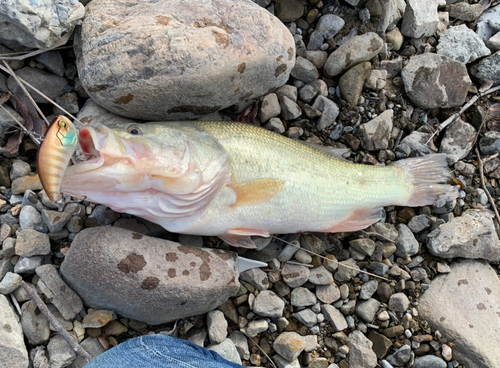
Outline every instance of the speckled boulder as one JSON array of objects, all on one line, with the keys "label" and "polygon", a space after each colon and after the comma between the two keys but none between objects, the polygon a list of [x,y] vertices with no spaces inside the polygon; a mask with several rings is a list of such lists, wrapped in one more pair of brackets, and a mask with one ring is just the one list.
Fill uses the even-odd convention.
[{"label": "speckled boulder", "polygon": [[81,83],[94,101],[113,112],[127,117],[148,120],[161,120],[192,119],[261,96],[286,83],[295,61],[295,46],[292,35],[279,19],[250,0],[229,0],[195,1],[172,0],[156,2],[147,2],[139,0],[93,0],[86,8],[86,15],[80,33],[76,36],[75,50]]},{"label": "speckled boulder", "polygon": [[236,253],[213,249],[205,249],[187,246],[161,239],[149,237],[124,229],[113,227],[93,227],[80,232],[75,238],[61,267],[61,273],[68,283],[80,296],[86,305],[91,307],[116,311],[119,315],[153,324],[159,324],[190,316],[203,314],[216,308],[237,292],[239,288]]}]

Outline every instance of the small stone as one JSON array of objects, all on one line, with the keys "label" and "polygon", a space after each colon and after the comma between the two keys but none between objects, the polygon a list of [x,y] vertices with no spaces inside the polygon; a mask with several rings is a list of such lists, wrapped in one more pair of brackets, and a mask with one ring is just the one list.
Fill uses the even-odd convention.
[{"label": "small stone", "polygon": [[229,336],[228,338],[233,342],[239,355],[242,360],[249,360],[250,356],[249,348],[247,339],[244,334],[238,331],[233,331]]},{"label": "small stone", "polygon": [[308,281],[315,285],[325,285],[332,284],[333,282],[333,277],[330,271],[327,270],[324,266],[320,265],[320,266],[314,268],[310,270],[310,276]]},{"label": "small stone", "polygon": [[46,256],[33,256],[31,257],[20,257],[16,264],[14,268],[14,272],[21,274],[26,274],[35,273],[36,268],[44,263],[50,263],[50,255],[48,261]]},{"label": "small stone", "polygon": [[360,130],[362,139],[362,144],[365,149],[370,151],[377,150],[388,149],[390,134],[393,128],[393,119],[394,113],[392,109],[386,110],[374,119],[360,126]]},{"label": "small stone", "polygon": [[386,83],[387,75],[387,71],[385,70],[371,70],[369,75],[365,83],[365,87],[372,90],[379,91],[381,90],[385,87]]},{"label": "small stone", "polygon": [[298,334],[294,332],[282,332],[276,339],[273,344],[274,350],[282,357],[291,362],[296,359],[305,348],[305,344],[302,337]]},{"label": "small stone", "polygon": [[5,294],[3,295],[9,294],[13,292],[20,286],[22,281],[22,277],[19,275],[15,273],[9,272],[7,272],[3,278],[0,283],[0,294]]},{"label": "small stone", "polygon": [[409,222],[407,226],[415,234],[430,227],[431,226],[433,222],[431,218],[429,216],[425,215],[419,215],[414,217],[409,221]]},{"label": "small stone", "polygon": [[265,129],[272,131],[279,134],[283,134],[285,131],[285,129],[282,121],[278,118],[271,118],[264,126]]},{"label": "small stone", "polygon": [[483,13],[484,9],[482,5],[478,3],[476,4],[471,4],[460,2],[461,3],[451,4],[450,7],[450,17],[466,21],[474,21]]},{"label": "small stone", "polygon": [[231,339],[227,338],[220,343],[207,346],[207,349],[214,351],[227,360],[234,363],[241,365],[242,363],[237,349]]},{"label": "small stone", "polygon": [[25,229],[20,231],[19,231],[15,247],[15,254],[25,257],[30,257],[40,255],[46,255],[50,253],[51,249],[50,240],[48,235],[31,229]]},{"label": "small stone", "polygon": [[386,33],[386,42],[392,44],[392,48],[395,52],[400,50],[404,40],[404,37],[399,28],[395,27],[391,32]]},{"label": "small stone", "polygon": [[112,319],[113,321],[113,316],[114,312],[112,311],[106,310],[94,309],[89,312],[84,318],[82,322],[82,327],[87,328],[100,328],[106,326]]},{"label": "small stone", "polygon": [[260,291],[267,290],[269,287],[269,281],[266,273],[259,268],[254,268],[240,273],[240,280],[247,282],[255,288]]},{"label": "small stone", "polygon": [[325,304],[321,306],[321,310],[324,315],[330,324],[335,330],[336,331],[342,331],[348,328],[348,326],[345,318],[340,311],[333,306],[331,305]]},{"label": "small stone", "polygon": [[337,15],[331,14],[326,14],[321,16],[316,26],[316,30],[326,39],[330,39],[334,37],[345,25],[345,21]]},{"label": "small stone", "polygon": [[310,271],[307,267],[296,265],[286,263],[282,269],[282,276],[285,283],[289,286],[295,288],[301,286],[309,280],[310,275]]},{"label": "small stone", "polygon": [[207,321],[208,335],[210,340],[213,344],[217,344],[221,343],[226,339],[227,335],[227,330],[228,324],[221,311],[215,310],[207,313]]},{"label": "small stone", "polygon": [[308,306],[315,305],[317,301],[315,296],[312,292],[305,288],[299,287],[294,289],[293,289],[291,294],[291,298],[290,298],[292,306],[299,307],[304,307]]},{"label": "small stone", "polygon": [[302,263],[307,264],[311,263],[312,259],[312,257],[305,251],[301,249],[299,249],[294,255],[294,257],[297,261]]},{"label": "small stone", "polygon": [[26,162],[19,160],[14,160],[11,167],[10,176],[10,180],[13,181],[18,178],[25,176],[29,176],[31,171],[31,166]]},{"label": "small stone", "polygon": [[414,255],[418,252],[419,248],[419,244],[414,235],[411,231],[407,226],[403,224],[399,224],[398,229],[398,236],[395,241],[397,249],[395,254],[400,257],[405,257]]},{"label": "small stone", "polygon": [[317,314],[315,313],[310,309],[305,309],[301,311],[293,314],[293,318],[294,317],[300,322],[304,325],[309,328],[313,326],[317,323]]},{"label": "small stone", "polygon": [[[22,230],[29,229],[39,231],[44,233],[48,232],[48,228],[43,222],[41,214],[37,211],[35,207],[29,205],[25,205],[21,210],[19,217],[19,223]],[[20,179],[15,179],[18,180]]]},{"label": "small stone", "polygon": [[271,118],[279,115],[281,111],[280,105],[276,93],[271,93],[265,96],[264,96],[261,102],[260,110],[259,114],[259,118],[261,122],[265,122]]},{"label": "small stone", "polygon": [[415,359],[415,363],[414,367],[417,368],[446,368],[447,366],[446,362],[442,359],[434,355],[426,355],[424,356],[418,357]]},{"label": "small stone", "polygon": [[349,242],[349,245],[359,252],[360,252],[365,255],[370,256],[372,255],[375,249],[375,242],[372,240],[368,238],[358,238],[360,239],[356,239]]},{"label": "small stone", "polygon": [[277,296],[273,291],[266,290],[259,293],[255,299],[253,303],[253,312],[261,316],[273,318],[278,318],[283,315],[283,311],[285,304],[283,300]]},{"label": "small stone", "polygon": [[377,357],[375,353],[372,349],[373,343],[360,331],[353,331],[349,336],[349,368],[374,368],[377,364]]},{"label": "small stone", "polygon": [[367,300],[370,299],[373,294],[377,291],[378,285],[378,281],[376,280],[370,280],[362,285],[359,295],[359,299],[363,300]]},{"label": "small stone", "polygon": [[482,59],[476,64],[471,67],[471,74],[478,78],[482,82],[490,80],[494,83],[500,82],[500,51],[496,51],[493,55],[486,57]]},{"label": "small stone", "polygon": [[387,362],[388,362],[392,365],[398,367],[403,366],[410,360],[411,354],[411,347],[408,345],[404,345],[399,349],[392,355],[386,358]]},{"label": "small stone", "polygon": [[284,23],[291,22],[296,20],[301,17],[304,13],[304,5],[302,5],[300,1],[296,0],[276,0],[274,7],[276,16]]},{"label": "small stone", "polygon": [[329,254],[325,256],[325,257],[323,260],[323,266],[329,271],[336,271],[338,267],[338,261],[334,255]]},{"label": "small stone", "polygon": [[281,101],[280,103],[281,109],[281,113],[282,117],[286,120],[291,120],[296,119],[301,116],[302,112],[300,108],[297,104],[297,103],[291,100],[287,97],[283,96]]},{"label": "small stone", "polygon": [[116,212],[104,205],[97,205],[94,209],[90,217],[95,218],[100,225],[108,225],[112,224],[121,217],[120,216],[117,212]]},{"label": "small stone", "polygon": [[365,301],[361,301],[356,304],[356,308],[355,313],[365,322],[370,323],[374,320],[380,306],[380,302],[375,299],[371,298]]},{"label": "small stone", "polygon": [[405,11],[401,28],[401,33],[407,37],[418,38],[424,36],[428,37],[433,35],[436,31],[439,20],[438,13],[438,1],[433,0],[428,2],[427,6],[423,6],[418,0],[408,0],[406,9]]},{"label": "small stone", "polygon": [[[320,96],[327,97],[328,95],[328,87],[324,81],[320,79],[318,79],[304,85],[299,91],[299,95],[301,100],[308,103],[315,98]],[[321,111],[324,108],[321,105],[324,101],[320,99],[316,104],[315,108]]]},{"label": "small stone", "polygon": [[340,291],[337,285],[333,283],[332,284],[326,285],[320,285],[316,286],[316,297],[321,301],[326,304],[331,304],[335,302],[340,299],[341,295]]},{"label": "small stone", "polygon": [[315,65],[310,61],[305,58],[298,56],[296,59],[295,65],[291,72],[292,77],[304,82],[310,82],[318,79],[319,75],[318,71]]},{"label": "small stone", "polygon": [[440,152],[447,154],[447,161],[449,165],[453,164],[467,156],[471,150],[476,136],[476,131],[473,126],[458,118],[456,122],[446,129],[445,135],[441,143]]},{"label": "small stone", "polygon": [[397,337],[403,334],[404,334],[404,327],[400,325],[398,325],[396,326],[390,327],[386,329],[383,331],[384,335],[390,338]]},{"label": "small stone", "polygon": [[410,302],[407,296],[403,293],[398,293],[391,295],[391,296],[389,300],[388,305],[389,310],[403,313],[404,312],[408,309]]},{"label": "small stone", "polygon": [[300,246],[297,242],[297,245],[287,244],[283,249],[279,255],[277,259],[281,262],[286,262],[292,259],[292,258],[296,252],[300,249]]},{"label": "small stone", "polygon": [[35,345],[39,345],[44,343],[49,340],[50,334],[49,322],[45,316],[38,309],[36,305],[33,301],[28,301],[23,304],[21,309],[22,313],[21,319],[21,323],[24,333],[28,340],[30,344]]},{"label": "small stone", "polygon": [[451,27],[441,34],[439,39],[439,43],[437,47],[437,54],[444,55],[465,64],[472,62],[480,58],[491,54],[490,50],[485,45],[476,32],[470,29],[464,24],[455,27]]},{"label": "small stone", "polygon": [[339,82],[339,86],[341,94],[343,99],[347,101],[350,105],[355,106],[357,105],[365,82],[370,72],[371,66],[370,62],[365,62],[358,64],[351,68],[340,78]]},{"label": "small stone", "polygon": [[499,51],[500,49],[500,31],[493,36],[486,42],[486,46],[493,52]]},{"label": "small stone", "polygon": [[66,224],[71,218],[71,214],[65,212],[61,212],[48,210],[42,210],[42,219],[48,228],[51,233],[56,233],[62,230]]},{"label": "small stone", "polygon": [[64,338],[60,335],[54,335],[50,340],[47,346],[47,349],[50,361],[50,368],[61,368],[66,367],[72,363],[76,358],[76,354],[75,352]]},{"label": "small stone", "polygon": [[[360,271],[359,267],[354,259],[350,259],[343,261],[339,262],[339,267],[337,271],[334,276],[335,280],[341,283],[347,282],[357,275]],[[348,267],[343,267],[343,265],[345,265]]]},{"label": "small stone", "polygon": [[249,322],[247,326],[241,329],[242,334],[243,333],[250,338],[252,338],[256,336],[262,332],[267,331],[269,327],[269,323],[265,320],[253,320]]},{"label": "small stone", "polygon": [[333,101],[322,95],[316,96],[316,98],[312,107],[317,109],[321,111],[321,115],[317,122],[317,129],[321,130],[334,124],[336,119],[338,116],[340,111],[337,105]]},{"label": "small stone", "polygon": [[392,341],[385,336],[376,332],[372,330],[369,335],[368,337],[373,344],[372,348],[376,355],[377,355],[378,359],[383,359],[387,354],[392,346]]}]

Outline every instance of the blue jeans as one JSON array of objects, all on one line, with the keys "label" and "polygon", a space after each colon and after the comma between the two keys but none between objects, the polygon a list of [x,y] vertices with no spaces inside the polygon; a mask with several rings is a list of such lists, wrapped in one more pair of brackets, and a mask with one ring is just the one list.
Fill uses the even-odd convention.
[{"label": "blue jeans", "polygon": [[159,335],[147,335],[131,339],[122,343],[98,356],[86,365],[85,368],[118,368],[122,367],[131,368],[228,368],[242,368],[242,366],[228,361],[215,352],[208,350],[189,341],[158,334]]}]

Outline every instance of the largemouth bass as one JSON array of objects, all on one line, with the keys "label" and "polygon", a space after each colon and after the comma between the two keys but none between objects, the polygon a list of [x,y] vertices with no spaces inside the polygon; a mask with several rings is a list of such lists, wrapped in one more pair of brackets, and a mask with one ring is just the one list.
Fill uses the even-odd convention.
[{"label": "largemouth bass", "polygon": [[39,149],[37,157],[37,168],[40,180],[45,191],[50,200],[54,201],[58,195],[64,173],[72,156],[76,149],[78,142],[77,129],[70,120],[63,116],[57,116],[53,121],[46,133],[43,141]]},{"label": "largemouth bass", "polygon": [[114,125],[110,127],[101,126],[97,129],[87,127],[80,130],[79,139],[83,152],[95,157],[66,169],[61,188],[61,192],[106,205],[116,211],[132,214],[159,224],[171,232],[201,235],[218,236],[233,246],[255,247],[249,236],[267,236],[278,233],[293,233],[305,231],[326,232],[341,232],[361,230],[381,219],[383,205],[419,206],[432,204],[440,196],[450,199],[457,197],[456,189],[446,183],[449,173],[445,156],[438,154],[406,159],[384,167],[355,164],[341,160],[305,144],[248,124],[229,122],[213,122],[197,121]]}]

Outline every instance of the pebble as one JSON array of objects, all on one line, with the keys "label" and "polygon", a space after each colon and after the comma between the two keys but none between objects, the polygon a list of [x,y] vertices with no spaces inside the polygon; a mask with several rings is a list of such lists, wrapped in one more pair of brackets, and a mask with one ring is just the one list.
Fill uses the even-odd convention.
[{"label": "pebble", "polygon": [[490,80],[494,83],[500,82],[500,51],[498,51],[493,54],[480,60],[477,64],[474,64],[471,68],[471,74],[478,78],[482,82]]},{"label": "pebble", "polygon": [[43,233],[47,233],[48,229],[44,222],[43,222],[41,214],[37,211],[35,207],[29,205],[25,205],[21,210],[19,217],[19,223],[22,230],[29,229],[35,230]]},{"label": "pebble", "polygon": [[305,309],[301,311],[296,313],[293,313],[293,317],[294,317],[300,322],[307,327],[312,327],[318,322],[317,319],[317,314],[315,313],[310,309]]},{"label": "pebble", "polygon": [[106,326],[109,322],[113,320],[114,312],[109,310],[93,309],[95,310],[89,310],[89,313],[83,318],[82,323],[82,328],[100,328]]},{"label": "pebble", "polygon": [[15,246],[15,254],[25,257],[29,257],[41,255],[46,255],[50,253],[51,249],[50,240],[48,235],[38,231],[31,229],[27,228],[22,230],[18,232],[17,240]]},{"label": "pebble", "polygon": [[340,111],[338,106],[331,100],[323,95],[318,95],[316,98],[312,106],[313,108],[318,109],[321,113],[321,115],[317,121],[317,125],[316,126],[318,130],[322,130],[334,124],[338,116]]},{"label": "pebble", "polygon": [[397,249],[394,255],[401,257],[406,257],[414,255],[418,252],[419,248],[419,244],[411,230],[407,226],[403,224],[398,224],[398,236],[395,241]]},{"label": "pebble", "polygon": [[297,241],[297,245],[287,244],[280,253],[277,259],[281,262],[286,262],[292,259],[292,258],[296,252],[300,249],[300,246]]},{"label": "pebble", "polygon": [[334,283],[332,273],[325,268],[325,267],[321,265],[319,266],[314,268],[310,270],[310,275],[308,281],[315,285],[326,285]]},{"label": "pebble", "polygon": [[259,268],[254,268],[240,273],[240,280],[247,282],[255,288],[260,291],[267,290],[269,287],[269,280],[266,273]]},{"label": "pebble", "polygon": [[297,103],[285,96],[283,96],[280,103],[281,109],[281,113],[282,117],[286,120],[292,120],[296,119],[301,116],[302,112],[300,108],[297,104]]},{"label": "pebble", "polygon": [[11,167],[10,174],[10,180],[13,181],[18,178],[25,176],[30,175],[31,169],[30,165],[26,162],[19,160],[14,160]]},{"label": "pebble", "polygon": [[282,357],[291,362],[296,359],[305,348],[305,343],[303,339],[300,335],[295,332],[282,332],[276,339],[273,344],[274,350]]},{"label": "pebble", "polygon": [[370,299],[357,302],[355,311],[358,316],[364,321],[370,324],[374,319],[378,311],[380,306],[380,302],[374,298],[370,298]]},{"label": "pebble", "polygon": [[208,345],[206,349],[214,351],[225,359],[231,362],[241,365],[242,363],[237,349],[235,345],[231,339],[227,338],[220,343]]},{"label": "pebble", "polygon": [[42,256],[34,256],[30,257],[20,257],[16,263],[14,267],[14,272],[21,274],[28,274],[35,273],[36,268],[40,266],[45,263],[50,263],[50,257]]},{"label": "pebble", "polygon": [[301,249],[300,249],[294,254],[294,258],[299,262],[302,263],[307,264],[311,263],[312,259],[312,258],[308,253]]},{"label": "pebble", "polygon": [[283,315],[283,310],[285,305],[284,301],[273,292],[269,290],[266,290],[259,293],[256,297],[253,303],[253,312],[263,317],[278,318]]},{"label": "pebble", "polygon": [[228,324],[222,312],[218,310],[207,312],[207,323],[208,335],[210,340],[212,344],[217,344],[222,343],[226,339],[227,335],[227,330]]},{"label": "pebble", "polygon": [[421,6],[418,0],[408,0],[401,27],[401,33],[407,37],[416,38],[420,38],[423,36],[428,37],[433,35],[436,31],[439,20],[438,13],[438,0],[431,0],[427,6]]},{"label": "pebble", "polygon": [[233,343],[234,344],[239,355],[242,360],[249,360],[250,358],[250,353],[247,339],[244,334],[239,331],[233,331],[228,337]]},{"label": "pebble", "polygon": [[434,355],[424,355],[426,356],[417,357],[415,360],[415,368],[446,368],[447,366],[446,362],[442,359]]},{"label": "pebble", "polygon": [[362,332],[358,331],[354,331],[349,334],[349,367],[354,368],[374,368],[377,364],[377,357],[375,353],[372,349],[373,344]]},{"label": "pebble", "polygon": [[333,306],[326,304],[321,305],[321,310],[324,316],[335,330],[336,331],[342,331],[348,328],[348,326],[345,318],[341,312]]},{"label": "pebble", "polygon": [[319,75],[318,71],[315,65],[310,61],[303,57],[299,56],[296,59],[295,65],[291,72],[291,76],[297,79],[306,83],[311,82],[318,79]]},{"label": "pebble", "polygon": [[407,296],[403,293],[398,293],[391,295],[391,296],[389,300],[388,305],[389,310],[403,313],[404,312],[408,309],[410,302]]},{"label": "pebble", "polygon": [[411,347],[408,345],[403,345],[402,347],[397,350],[394,354],[389,356],[386,358],[387,362],[394,366],[399,367],[404,366],[410,360],[411,354]]},{"label": "pebble", "polygon": [[23,304],[21,308],[22,314],[21,319],[21,323],[24,334],[27,338],[30,344],[35,345],[39,345],[48,341],[50,336],[49,322],[45,316],[38,309],[36,305],[33,301],[28,301]]},{"label": "pebble", "polygon": [[280,114],[281,110],[277,95],[276,93],[271,93],[265,96],[264,96],[261,102],[261,106],[259,114],[259,119],[263,122],[267,121],[271,118],[278,116]]},{"label": "pebble", "polygon": [[393,128],[394,111],[391,108],[381,113],[379,116],[360,126],[360,130],[362,139],[362,144],[365,149],[370,151],[386,149],[388,148],[390,133]]},{"label": "pebble", "polygon": [[437,54],[445,55],[455,60],[465,64],[472,62],[484,56],[488,56],[492,53],[485,45],[477,33],[468,28],[465,24],[463,24],[458,26],[449,28],[440,35],[439,43],[437,47]]},{"label": "pebble", "polygon": [[61,212],[48,210],[42,210],[41,213],[42,219],[45,224],[48,228],[51,233],[56,233],[62,230],[66,223],[72,218],[71,214],[65,212]]},{"label": "pebble", "polygon": [[47,346],[47,349],[50,361],[50,368],[61,368],[69,366],[76,358],[76,354],[75,352],[61,335],[54,335],[50,340]]},{"label": "pebble", "polygon": [[295,307],[305,307],[315,305],[317,301],[316,297],[312,292],[307,289],[302,287],[299,287],[292,290],[290,298],[291,305]]},{"label": "pebble", "polygon": [[[339,262],[339,267],[334,277],[335,280],[341,283],[347,282],[357,275],[359,272],[359,267],[354,259],[347,259],[349,260]],[[347,266],[348,267],[343,267],[343,265]]]},{"label": "pebble", "polygon": [[341,293],[339,288],[336,284],[332,283],[333,284],[325,285],[320,285],[316,286],[316,297],[322,302],[326,304],[331,304],[335,302],[341,298]]},{"label": "pebble", "polygon": [[250,321],[246,327],[240,329],[240,331],[250,338],[252,338],[256,336],[260,333],[268,330],[269,326],[269,324],[266,320],[260,319],[262,320],[254,320]]},{"label": "pebble", "polygon": [[[339,85],[340,91],[342,98],[346,100],[351,106],[357,106],[360,98],[363,87],[368,76],[370,72],[371,66],[370,62],[363,62],[356,65],[349,69],[346,73],[342,75],[339,81]],[[325,66],[325,71],[328,64],[328,60]]]},{"label": "pebble", "polygon": [[316,30],[326,39],[330,39],[334,37],[345,25],[345,21],[337,15],[331,14],[326,14],[321,16],[317,23]]},{"label": "pebble", "polygon": [[370,299],[373,294],[377,291],[378,285],[378,281],[376,280],[370,280],[362,285],[361,288],[359,295],[359,299],[363,300],[367,300]]},{"label": "pebble", "polygon": [[[39,69],[37,68],[25,67],[16,71],[16,76],[24,80],[40,91],[42,91],[49,98],[53,100],[60,96],[64,93],[64,89],[68,83],[66,79],[60,76],[55,75]],[[16,95],[22,93],[22,90],[15,80],[11,75],[6,82],[10,90]],[[32,96],[36,103],[46,103],[45,98],[38,95],[35,92]],[[40,191],[43,188],[39,188]]]},{"label": "pebble", "polygon": [[301,286],[310,279],[310,271],[308,267],[302,266],[286,263],[282,269],[282,276],[284,281],[289,287],[294,288]]}]

